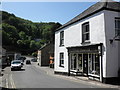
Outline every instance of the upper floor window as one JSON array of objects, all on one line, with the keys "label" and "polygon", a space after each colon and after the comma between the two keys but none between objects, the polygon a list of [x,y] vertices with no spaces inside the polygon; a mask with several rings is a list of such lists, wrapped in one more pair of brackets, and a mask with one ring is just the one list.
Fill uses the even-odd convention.
[{"label": "upper floor window", "polygon": [[115,18],[115,36],[120,36],[120,18]]},{"label": "upper floor window", "polygon": [[64,67],[64,53],[60,53],[60,67]]},{"label": "upper floor window", "polygon": [[64,44],[64,31],[61,31],[60,34],[60,46],[63,46]]},{"label": "upper floor window", "polygon": [[82,41],[83,43],[90,40],[89,31],[89,22],[82,24]]}]

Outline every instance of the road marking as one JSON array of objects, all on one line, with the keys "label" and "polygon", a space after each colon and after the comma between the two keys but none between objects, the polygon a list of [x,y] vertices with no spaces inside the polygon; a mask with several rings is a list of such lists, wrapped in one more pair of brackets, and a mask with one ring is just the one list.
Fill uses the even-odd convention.
[{"label": "road marking", "polygon": [[8,79],[5,79],[6,84],[6,88],[8,88]]},{"label": "road marking", "polygon": [[11,73],[10,79],[12,88],[16,89],[14,88],[16,88],[14,81],[12,77],[12,75]]}]

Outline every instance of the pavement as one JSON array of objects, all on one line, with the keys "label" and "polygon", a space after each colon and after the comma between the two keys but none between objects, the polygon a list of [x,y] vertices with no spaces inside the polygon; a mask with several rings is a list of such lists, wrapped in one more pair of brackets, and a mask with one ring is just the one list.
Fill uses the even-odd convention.
[{"label": "pavement", "polygon": [[40,68],[38,69],[44,70],[47,74],[61,78],[62,78],[73,81],[73,80],[77,82],[90,83],[91,84],[100,86],[104,88],[116,88],[120,89],[120,85],[117,85],[105,84],[98,81],[94,81],[87,78],[88,77],[76,76],[69,76],[57,74],[54,74],[54,69],[49,67],[41,67],[36,64],[35,67]]}]

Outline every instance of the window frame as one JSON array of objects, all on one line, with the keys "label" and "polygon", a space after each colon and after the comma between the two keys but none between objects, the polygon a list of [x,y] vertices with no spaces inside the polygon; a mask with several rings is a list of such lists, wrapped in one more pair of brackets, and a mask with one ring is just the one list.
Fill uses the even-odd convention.
[{"label": "window frame", "polygon": [[[100,57],[98,53],[89,53],[88,64],[88,73],[89,75],[93,75],[100,76]],[[97,69],[98,69],[98,70],[97,71]]]},{"label": "window frame", "polygon": [[90,27],[89,22],[86,22],[82,24],[82,43],[90,42]]},{"label": "window frame", "polygon": [[60,60],[59,61],[59,65],[60,67],[64,67],[64,53],[62,51],[59,55]]},{"label": "window frame", "polygon": [[64,46],[64,31],[61,31],[60,34],[60,46]]},{"label": "window frame", "polygon": [[[119,26],[120,24],[117,23],[118,22],[120,23],[120,17],[115,17],[115,36],[120,36],[120,26]],[[117,24],[116,24],[117,23]]]}]

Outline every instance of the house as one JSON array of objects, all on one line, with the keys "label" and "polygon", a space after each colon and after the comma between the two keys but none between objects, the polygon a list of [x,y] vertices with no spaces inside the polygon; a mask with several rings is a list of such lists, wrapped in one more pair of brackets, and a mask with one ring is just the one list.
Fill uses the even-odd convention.
[{"label": "house", "polygon": [[57,74],[62,73],[60,74],[75,75],[81,75],[89,78],[90,79],[97,80],[104,83],[108,83],[112,81],[118,80],[118,77],[120,77],[120,2],[113,1],[109,2],[108,1],[104,2],[98,2],[90,7],[86,10],[65,24],[56,30],[55,35],[55,52],[54,56],[55,60],[54,71]]},{"label": "house", "polygon": [[2,55],[2,59],[4,57],[5,60],[3,60],[7,62],[7,65],[10,65],[11,61],[17,59],[19,59],[17,58],[21,56],[21,52],[16,48],[14,48],[11,46],[2,46],[3,50],[2,49],[2,53],[4,53],[4,55]]},{"label": "house", "polygon": [[2,66],[2,67],[7,65],[6,56],[6,49],[4,49],[1,45],[0,48],[0,66]]},{"label": "house", "polygon": [[[52,61],[54,61],[54,44],[52,43],[47,43],[49,44],[45,44],[42,48],[41,46],[40,50],[38,50],[38,54],[37,58],[40,66],[49,66],[50,65],[50,61],[54,62]],[[52,63],[52,64],[53,64],[54,63]]]}]

